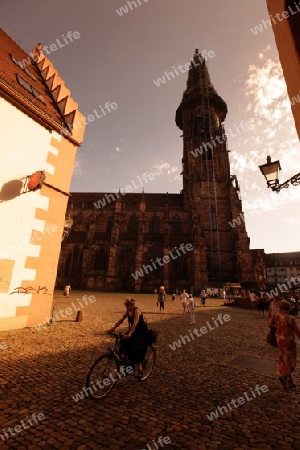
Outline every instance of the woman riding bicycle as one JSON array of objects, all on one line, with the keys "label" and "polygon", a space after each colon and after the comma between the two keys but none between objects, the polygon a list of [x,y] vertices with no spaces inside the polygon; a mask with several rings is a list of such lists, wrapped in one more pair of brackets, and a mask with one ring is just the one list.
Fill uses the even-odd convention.
[{"label": "woman riding bicycle", "polygon": [[110,333],[112,332],[123,323],[126,318],[128,319],[129,327],[129,331],[121,338],[120,342],[121,352],[124,351],[135,366],[135,376],[139,377],[143,377],[142,363],[147,351],[147,345],[145,341],[145,328],[143,316],[140,309],[135,306],[135,300],[130,297],[126,297],[124,303],[126,310],[120,320],[111,328],[106,331]]}]

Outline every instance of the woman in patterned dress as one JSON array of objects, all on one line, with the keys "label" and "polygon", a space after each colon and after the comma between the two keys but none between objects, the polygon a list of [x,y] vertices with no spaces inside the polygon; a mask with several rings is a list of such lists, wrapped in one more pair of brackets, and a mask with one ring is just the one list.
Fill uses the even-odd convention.
[{"label": "woman in patterned dress", "polygon": [[276,336],[279,349],[279,356],[277,361],[278,365],[279,380],[285,388],[292,388],[296,387],[292,380],[292,373],[295,369],[296,363],[296,350],[295,333],[300,340],[300,331],[296,323],[295,318],[289,315],[290,305],[286,300],[279,301],[279,312],[272,317],[268,325],[271,327],[275,322],[276,328]]}]

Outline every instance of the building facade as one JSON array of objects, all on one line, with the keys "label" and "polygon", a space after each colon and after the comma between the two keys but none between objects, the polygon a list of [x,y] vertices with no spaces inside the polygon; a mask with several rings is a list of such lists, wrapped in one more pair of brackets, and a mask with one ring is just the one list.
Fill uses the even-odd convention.
[{"label": "building facade", "polygon": [[273,286],[280,284],[282,284],[285,290],[300,288],[300,252],[291,252],[287,253],[274,253],[266,255],[266,261],[267,281],[268,285]]},{"label": "building facade", "polygon": [[[238,179],[230,173],[229,154],[224,125],[228,107],[212,85],[205,60],[196,49],[190,68],[186,89],[176,113],[176,123],[183,133],[183,149],[182,166],[183,188],[179,194],[123,193],[72,193],[67,210],[74,222],[72,232],[63,242],[58,271],[57,287],[63,287],[67,281],[76,288],[113,291],[152,292],[154,288],[162,284],[169,292],[183,288],[197,292],[209,286],[222,287],[225,282],[255,283],[253,260],[244,221],[235,227],[229,224],[243,213]],[[144,179],[152,174],[143,174]]]},{"label": "building facade", "polygon": [[40,43],[29,55],[18,46],[4,31],[0,29],[0,120],[1,124],[0,143],[0,211],[1,217],[0,232],[0,330],[16,329],[37,324],[51,316],[54,288],[63,232],[65,223],[65,214],[69,196],[69,189],[77,147],[83,141],[84,125],[72,132],[73,121],[84,119],[64,83],[50,61],[44,56]]},{"label": "building facade", "polygon": [[287,87],[288,94],[291,102],[291,107],[298,135],[300,140],[300,5],[299,1],[291,0],[267,0],[267,5],[278,51]]}]

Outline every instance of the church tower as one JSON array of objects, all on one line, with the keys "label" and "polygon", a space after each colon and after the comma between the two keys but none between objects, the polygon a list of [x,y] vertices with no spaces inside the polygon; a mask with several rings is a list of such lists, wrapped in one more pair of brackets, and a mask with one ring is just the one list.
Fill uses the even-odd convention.
[{"label": "church tower", "polygon": [[183,189],[181,193],[165,193],[131,192],[125,194],[101,192],[93,193],[73,193],[69,206],[73,208],[73,225],[71,233],[63,241],[58,272],[57,287],[63,287],[69,281],[74,289],[86,289],[104,291],[153,292],[154,288],[164,285],[168,293],[173,293],[177,289],[185,289],[198,295],[202,289],[223,287],[225,282],[240,282],[244,288],[256,286],[252,258],[244,222],[237,178],[230,174],[227,140],[224,129],[227,107],[225,102],[217,93],[210,80],[205,60],[196,49],[190,68],[186,89],[176,115],[176,123],[183,132]]},{"label": "church tower", "polygon": [[227,113],[227,106],[225,102],[217,93],[211,82],[205,59],[196,48],[190,67],[187,84],[181,103],[176,112],[176,124],[183,132],[183,152],[182,165],[183,187],[183,199],[185,207],[189,214],[190,232],[193,240],[194,250],[194,286],[202,286],[212,282],[229,281],[248,282],[254,280],[252,257],[249,248],[250,241],[246,233],[238,182],[235,176],[230,174],[230,168],[227,143],[227,139],[224,128],[224,123]]}]

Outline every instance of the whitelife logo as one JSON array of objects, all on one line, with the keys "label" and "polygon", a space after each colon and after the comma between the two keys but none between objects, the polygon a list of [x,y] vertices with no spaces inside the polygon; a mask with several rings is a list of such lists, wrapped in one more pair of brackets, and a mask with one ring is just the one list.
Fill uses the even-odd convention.
[{"label": "whitelife logo", "polygon": [[[201,64],[209,58],[211,58],[215,57],[215,53],[211,50],[207,52],[205,49],[200,55],[197,54],[198,57],[200,62],[195,62],[193,58],[191,61],[192,62],[188,62],[183,65],[178,65],[177,68],[173,66],[174,71],[170,71],[170,72],[165,71],[163,76],[158,78],[152,82],[158,87],[162,86],[161,85],[166,83],[167,79],[169,82],[171,79],[175,79],[175,75],[180,76],[180,73],[182,74],[186,73],[188,71],[192,68],[192,64],[195,68]],[[179,74],[178,70],[180,70]],[[172,78],[169,77],[171,76]]]},{"label": "whitelife logo", "polygon": [[274,18],[271,14],[270,19],[266,20],[262,20],[261,24],[257,26],[256,25],[254,29],[252,28],[251,27],[251,32],[255,35],[256,35],[260,32],[261,32],[265,29],[271,28],[273,22],[273,25],[276,25],[276,20],[280,22],[284,21],[283,20],[288,18],[293,15],[297,14],[300,10],[300,2],[298,1],[299,2],[294,2],[295,8],[296,6],[296,11],[292,9],[292,8],[291,4],[288,8],[288,10],[284,11],[280,14],[281,13],[276,13]]},{"label": "whitelife logo", "polygon": [[[118,199],[120,199],[120,194],[123,196],[130,192],[132,192],[134,188],[135,189],[140,188],[138,187],[143,186],[143,182],[139,176],[137,178],[140,185],[140,186],[135,184],[134,180],[131,180],[131,184],[127,185],[126,185],[125,189],[121,188],[119,192],[112,193],[106,194],[103,198],[98,200],[98,201],[93,203],[96,208],[99,209],[103,207],[112,202],[114,202]],[[154,180],[155,179],[155,175],[154,174],[150,172],[150,173],[147,172],[142,175],[142,177],[146,184],[150,181]]]},{"label": "whitelife logo", "polygon": [[152,444],[147,444],[147,449],[141,449],[144,450],[159,450],[159,449],[164,447],[164,444],[167,445],[171,443],[171,439],[167,436],[163,437],[161,436],[156,440],[157,441],[153,440],[154,447],[152,447]]},{"label": "whitelife logo", "polygon": [[[160,266],[164,266],[162,265],[167,264],[172,260],[170,259],[174,260],[181,256],[180,251],[181,250],[183,255],[184,254],[186,253],[186,250],[189,251],[193,250],[193,245],[189,243],[190,244],[186,244],[182,243],[179,247],[179,250],[176,246],[173,250],[174,254],[176,250],[176,252],[178,256],[174,255],[173,254],[170,250],[169,255],[170,256],[166,255],[161,258],[157,257],[154,263],[153,259],[151,259],[151,264],[147,265],[143,264],[142,268],[134,273],[135,274],[131,273],[131,276],[136,280],[140,277],[144,277],[144,274],[148,274],[149,270],[152,272],[157,269],[157,265],[155,263],[156,261],[159,265]],[[160,261],[162,260],[163,262]]]},{"label": "whitelife logo", "polygon": [[218,408],[214,411],[213,411],[208,415],[205,416],[211,421],[215,420],[216,419],[220,417],[218,416],[230,412],[228,411],[232,411],[232,409],[231,405],[237,408],[240,406],[242,406],[247,402],[251,401],[262,394],[268,392],[268,388],[265,384],[261,386],[257,385],[255,388],[256,394],[255,393],[252,389],[250,389],[251,397],[248,396],[247,392],[243,392],[244,396],[242,396],[235,400],[233,399],[224,406],[218,406]]},{"label": "whitelife logo", "polygon": [[235,130],[237,134],[234,133],[232,129],[227,130],[223,135],[216,136],[215,138],[206,143],[203,143],[200,147],[190,151],[194,157],[196,157],[203,154],[205,152],[203,151],[213,150],[213,146],[215,149],[219,143],[220,144],[224,143],[228,140],[228,136],[232,138],[237,136],[237,135],[241,134],[241,130],[243,131],[247,131],[251,129],[252,127],[252,123],[248,121],[248,122],[241,121],[239,125],[234,124]]},{"label": "whitelife logo", "polygon": [[182,346],[195,339],[193,333],[198,337],[202,337],[202,335],[209,333],[207,332],[213,330],[219,327],[219,324],[223,325],[225,321],[225,323],[230,321],[231,317],[227,314],[223,315],[219,314],[216,320],[212,316],[212,320],[215,326],[215,327],[211,326],[211,325],[208,320],[206,323],[207,327],[205,326],[200,327],[199,330],[195,327],[193,331],[189,330],[188,331],[190,338],[188,335],[182,336],[182,334],[178,340],[179,341],[175,341],[171,344],[169,344],[169,346],[174,352],[177,348],[181,348]]},{"label": "whitelife logo", "polygon": [[[68,316],[73,314],[73,312],[77,312],[80,310],[72,301],[71,307],[67,307],[65,310],[60,309],[57,313],[53,314],[51,318],[47,317],[46,317],[44,321],[34,326],[34,328],[38,331],[42,330],[40,329],[45,329],[45,326],[53,322],[53,321],[57,321],[57,322],[61,320],[61,318],[65,319],[67,315]],[[89,303],[93,303],[96,301],[96,297],[92,295],[91,294],[88,298],[85,294],[82,299],[82,303],[83,301],[87,306]],[[81,302],[80,300],[78,305],[81,309],[85,309]]]},{"label": "whitelife logo", "polygon": [[[141,0],[131,1],[128,0],[127,3],[127,5],[121,7],[121,8],[116,10],[116,11],[119,16],[123,16],[123,14],[125,14],[129,12],[128,7],[129,5],[130,10],[133,10],[132,4],[136,8],[138,8],[137,1],[140,7],[141,6],[142,6]],[[146,3],[150,0],[143,0],[144,2],[145,3]]]},{"label": "whitelife logo", "polygon": [[[91,383],[91,387],[86,388],[85,386],[79,393],[77,393],[73,396],[71,396],[74,402],[78,403],[77,402],[84,399],[85,396],[88,396],[88,393],[92,394],[94,390],[94,392],[96,392],[100,389],[102,389],[106,386],[110,386],[111,384],[116,382],[123,377],[125,377],[133,372],[134,370],[132,366],[121,366],[119,370],[115,369],[116,374],[111,373],[106,377],[101,380],[102,381],[98,380],[95,382],[97,386],[97,388],[94,383],[94,382]],[[112,375],[116,375],[117,378],[113,378],[115,377]]]},{"label": "whitelife logo", "polygon": [[[75,39],[76,40],[80,38],[81,37],[79,32],[77,31],[73,32],[69,31],[66,36],[66,38],[63,34],[61,37],[65,43],[64,45],[57,37],[56,42],[56,43],[49,44],[51,45],[49,46],[38,44],[40,49],[45,53],[48,55],[53,52],[54,52],[59,48],[63,48]],[[23,68],[27,65],[31,65],[32,61],[32,60],[36,62],[37,59],[39,55],[38,53],[33,54],[31,51],[30,56],[22,61]],[[50,46],[50,50],[48,49]]]},{"label": "whitelife logo", "polygon": [[20,425],[16,425],[13,427],[9,427],[6,429],[2,429],[1,433],[0,434],[0,438],[4,441],[12,436],[16,436],[19,432],[20,433],[24,430],[29,428],[35,425],[40,421],[44,420],[46,416],[42,413],[33,413],[29,419],[29,416],[28,416],[20,421]]}]

